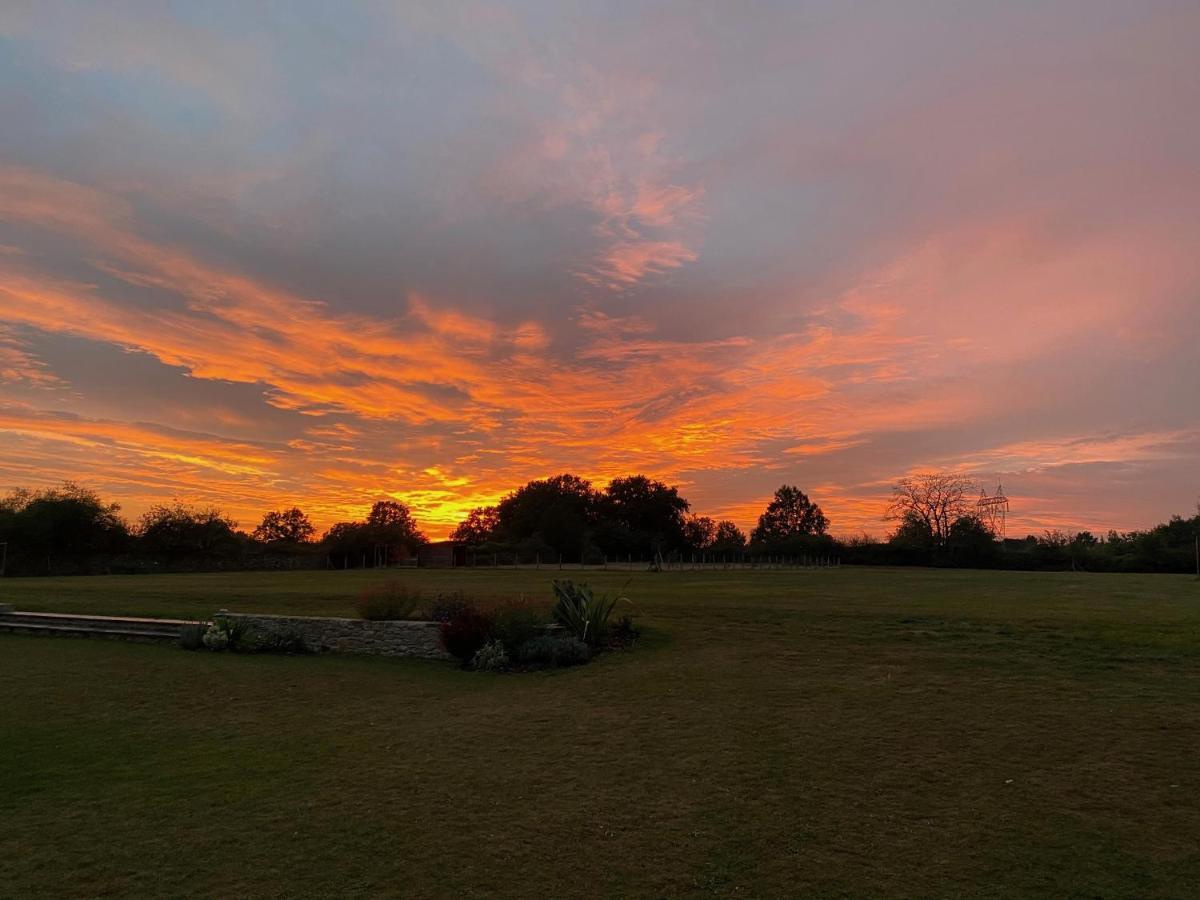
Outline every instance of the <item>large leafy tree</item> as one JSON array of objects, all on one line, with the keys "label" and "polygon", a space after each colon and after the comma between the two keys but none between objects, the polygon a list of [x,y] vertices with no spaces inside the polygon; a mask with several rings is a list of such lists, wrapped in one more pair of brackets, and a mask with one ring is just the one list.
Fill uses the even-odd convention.
[{"label": "large leafy tree", "polygon": [[985,567],[993,565],[999,554],[999,546],[994,536],[985,523],[974,515],[967,515],[959,518],[951,524],[947,538],[946,549],[953,562],[960,566]]},{"label": "large leafy tree", "polygon": [[495,539],[499,525],[499,515],[496,506],[474,508],[467,516],[455,529],[450,536],[451,540],[477,545],[489,542]]},{"label": "large leafy tree", "polygon": [[77,561],[93,554],[120,550],[128,541],[128,527],[119,515],[119,505],[104,502],[94,491],[66,481],[61,487],[37,491],[19,490],[0,500],[0,540],[8,543],[7,554],[17,566],[26,566],[31,571],[54,571],[57,563],[67,559]]},{"label": "large leafy tree", "polygon": [[548,479],[531,481],[500,501],[496,510],[497,525],[496,533],[499,538],[511,544],[534,544],[543,546],[570,559],[579,559],[589,540],[596,521],[599,496],[588,480],[569,474],[561,474]]},{"label": "large leafy tree", "polygon": [[642,475],[613,479],[604,490],[600,504],[601,516],[606,526],[605,535],[606,551],[615,553],[628,552],[664,552],[684,549],[687,545],[685,526],[689,504],[687,500],[679,496],[677,489]]},{"label": "large leafy tree", "polygon": [[357,565],[369,562],[373,565],[398,561],[416,552],[427,539],[418,527],[409,507],[400,501],[386,500],[374,503],[365,521],[336,523],[326,532],[321,541],[334,565]]},{"label": "large leafy tree", "polygon": [[216,508],[197,508],[178,503],[168,505],[157,505],[146,511],[139,521],[137,532],[144,548],[151,552],[171,556],[193,556],[210,557],[234,552],[239,543],[235,530],[238,524]]},{"label": "large leafy tree", "polygon": [[933,549],[936,543],[932,530],[927,521],[911,512],[902,517],[894,532],[888,537],[889,543],[902,548],[928,551]]},{"label": "large leafy tree", "polygon": [[732,553],[741,552],[746,548],[747,542],[746,534],[732,521],[722,520],[717,523],[716,530],[711,547],[714,552]]},{"label": "large leafy tree", "polygon": [[828,521],[819,506],[796,486],[784,485],[779,488],[761,516],[751,536],[751,543],[767,545],[787,541],[795,538],[825,535],[828,527]]},{"label": "large leafy tree", "polygon": [[692,515],[683,522],[683,532],[685,547],[694,552],[700,552],[709,550],[715,542],[717,530],[717,524],[711,517]]},{"label": "large leafy tree", "polygon": [[420,530],[409,507],[402,502],[394,500],[376,501],[367,516],[366,525],[368,537],[376,543],[394,548],[403,548],[411,553],[428,540]]},{"label": "large leafy tree", "polygon": [[255,540],[266,542],[306,543],[312,540],[315,530],[307,515],[297,507],[285,510],[268,512],[253,533]]}]

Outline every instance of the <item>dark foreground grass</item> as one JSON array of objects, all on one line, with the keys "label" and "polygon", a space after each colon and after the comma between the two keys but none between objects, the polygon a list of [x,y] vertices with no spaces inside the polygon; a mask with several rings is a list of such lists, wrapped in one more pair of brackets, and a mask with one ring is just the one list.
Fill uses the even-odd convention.
[{"label": "dark foreground grass", "polygon": [[[642,647],[572,671],[507,677],[465,673],[439,663],[324,657],[301,658],[190,653],[168,647],[0,635],[0,893],[9,896],[602,896],[1196,897],[1200,889],[1200,584],[1182,577],[862,570],[638,575],[626,586],[649,633]],[[228,609],[351,614],[354,596],[374,572],[0,581],[1,600],[22,608],[184,616]],[[546,593],[552,572],[403,572],[430,591],[458,588],[490,597]],[[594,573],[587,578],[615,591],[630,576]]]}]

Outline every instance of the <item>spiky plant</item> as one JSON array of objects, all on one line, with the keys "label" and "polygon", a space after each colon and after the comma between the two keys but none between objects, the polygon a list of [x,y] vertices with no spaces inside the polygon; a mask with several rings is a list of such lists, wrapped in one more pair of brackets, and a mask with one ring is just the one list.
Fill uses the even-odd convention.
[{"label": "spiky plant", "polygon": [[556,622],[578,639],[592,647],[600,646],[607,634],[608,620],[617,602],[602,595],[597,597],[587,584],[576,585],[568,580],[561,581],[555,580],[553,586],[556,599],[553,615]]}]

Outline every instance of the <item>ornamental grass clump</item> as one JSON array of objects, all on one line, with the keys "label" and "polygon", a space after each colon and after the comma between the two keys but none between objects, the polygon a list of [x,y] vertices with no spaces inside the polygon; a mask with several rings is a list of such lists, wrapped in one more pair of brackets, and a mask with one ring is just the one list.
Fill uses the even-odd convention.
[{"label": "ornamental grass clump", "polygon": [[569,580],[555,580],[553,586],[556,600],[553,612],[553,619],[578,640],[593,648],[602,646],[608,636],[608,620],[618,600],[596,595],[587,584],[576,585]]}]

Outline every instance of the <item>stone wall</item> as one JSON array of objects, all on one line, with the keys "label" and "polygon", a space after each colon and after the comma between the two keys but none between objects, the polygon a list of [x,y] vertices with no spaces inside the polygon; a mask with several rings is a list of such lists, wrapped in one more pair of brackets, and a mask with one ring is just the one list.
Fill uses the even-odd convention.
[{"label": "stone wall", "polygon": [[231,613],[222,609],[216,616],[246,623],[260,636],[294,634],[300,636],[311,650],[403,657],[442,659],[452,658],[439,645],[437,623],[426,621],[371,621],[356,619],[321,617],[308,617]]}]

